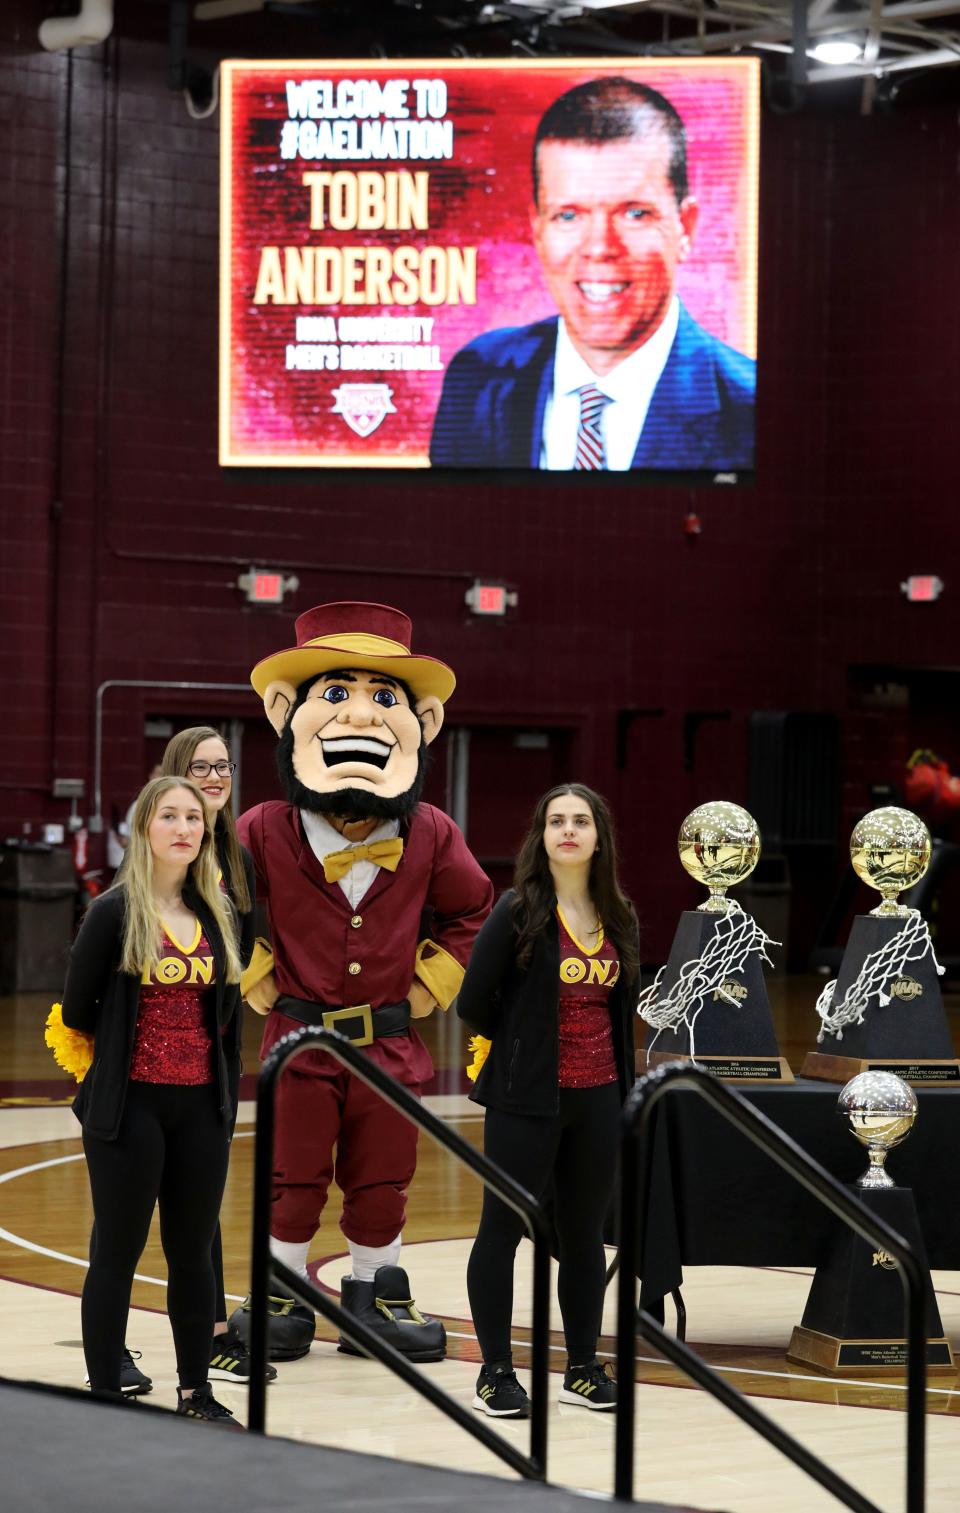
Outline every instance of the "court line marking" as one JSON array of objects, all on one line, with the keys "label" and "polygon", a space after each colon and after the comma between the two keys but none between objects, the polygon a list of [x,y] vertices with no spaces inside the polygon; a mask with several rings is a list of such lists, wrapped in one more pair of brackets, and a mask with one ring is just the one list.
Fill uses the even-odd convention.
[{"label": "court line marking", "polygon": [[[0,1226],[0,1238],[20,1248],[85,1269],[89,1269],[89,1261],[60,1252],[27,1239]],[[24,1175],[84,1160],[85,1155],[81,1152],[35,1163],[0,1174],[0,1185]],[[851,1386],[905,1393],[907,1384],[816,1377],[812,1376],[803,1380],[835,1388]],[[738,1374],[791,1381],[797,1381],[795,1374],[764,1369],[717,1365],[713,1369],[725,1374]],[[168,1281],[134,1272],[134,1281],[166,1288]],[[960,1396],[960,1390],[926,1386],[927,1395]],[[447,1329],[451,1337],[476,1344],[476,1335]],[[663,1365],[663,1358],[635,1355],[634,1360],[640,1364]],[[225,1300],[243,1302],[243,1296],[224,1293]],[[565,1347],[550,1343],[549,1351],[565,1354]],[[613,1352],[598,1351],[597,1356],[611,1360],[616,1359]],[[233,1138],[251,1138],[254,1132],[238,1131]],[[529,1346],[529,1341],[511,1340],[511,1346]],[[420,1241],[412,1244],[446,1243],[442,1241]],[[647,1383],[638,1385],[669,1386],[669,1383]],[[865,1405],[838,1404],[842,1407],[869,1406]],[[318,1263],[325,1264],[330,1260],[329,1255]]]},{"label": "court line marking", "polygon": [[[89,1269],[89,1261],[45,1246],[14,1233],[0,1225],[0,1239],[22,1249],[54,1259],[85,1269]],[[0,1174],[0,1185],[18,1177],[54,1167],[85,1160],[84,1153],[79,1153],[46,1160]],[[166,1288],[166,1280],[135,1272],[134,1281]],[[242,1302],[241,1295],[224,1294],[231,1301]]]}]

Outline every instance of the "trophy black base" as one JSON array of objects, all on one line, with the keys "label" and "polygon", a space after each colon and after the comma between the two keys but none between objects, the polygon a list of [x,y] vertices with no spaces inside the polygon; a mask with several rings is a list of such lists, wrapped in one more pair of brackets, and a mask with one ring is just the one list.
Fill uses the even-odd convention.
[{"label": "trophy black base", "polygon": [[812,1052],[805,1057],[800,1073],[801,1077],[843,1084],[864,1071],[885,1071],[896,1075],[909,1084],[924,1086],[960,1087],[960,1060],[930,1059],[888,1059],[841,1056]]},{"label": "trophy black base", "polygon": [[[902,1375],[906,1369],[907,1345],[903,1332],[905,1297],[895,1260],[837,1220],[825,1254],[816,1269],[800,1325],[793,1330],[787,1360],[833,1374]],[[924,1278],[927,1369],[945,1374],[954,1370],[953,1355],[944,1331],[929,1273],[924,1243],[912,1189],[902,1187],[866,1188],[854,1184],[849,1189],[863,1205],[907,1240],[918,1257]]]},{"label": "trophy black base", "polygon": [[[801,1076],[842,1083],[865,1070],[888,1070],[909,1083],[960,1086],[960,1067],[943,1004],[939,978],[932,955],[928,952],[922,959],[910,963],[907,970],[883,984],[888,1002],[881,1003],[879,983],[868,998],[862,1021],[845,1026],[841,1040],[824,1040],[843,1054],[813,1052],[806,1057]],[[835,985],[834,1002],[839,1005],[858,976],[867,957],[883,949],[904,926],[904,918],[857,915],[854,920]]]},{"label": "trophy black base", "polygon": [[[905,1338],[885,1340],[876,1339],[862,1340],[843,1339],[800,1326],[795,1326],[786,1356],[789,1361],[835,1375],[903,1376],[907,1366],[907,1343]],[[956,1372],[951,1346],[946,1337],[926,1340],[927,1375],[948,1375]]]},{"label": "trophy black base", "polygon": [[[730,972],[723,985],[724,992],[712,994],[696,1018],[693,1039],[693,1059],[724,1079],[755,1082],[764,1081],[787,1082],[794,1080],[785,1059],[780,1056],[760,958],[753,952],[739,970]],[[661,996],[666,998],[678,981],[684,964],[702,957],[725,915],[690,909],[681,915],[661,984]],[[691,1033],[685,1024],[675,1029],[657,1032],[648,1026],[646,1060],[638,1073],[669,1060],[691,1060]]]},{"label": "trophy black base", "polygon": [[706,1069],[722,1080],[750,1083],[793,1083],[794,1077],[785,1056],[734,1056],[698,1055],[693,1059],[689,1055],[668,1051],[657,1051],[647,1052],[642,1050],[636,1053],[636,1074],[641,1076],[659,1066],[670,1062],[689,1061]]}]

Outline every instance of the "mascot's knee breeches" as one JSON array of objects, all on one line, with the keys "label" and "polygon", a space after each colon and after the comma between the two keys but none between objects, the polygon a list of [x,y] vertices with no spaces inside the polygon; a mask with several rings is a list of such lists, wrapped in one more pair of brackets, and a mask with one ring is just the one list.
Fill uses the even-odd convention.
[{"label": "mascot's knee breeches", "polygon": [[334,1152],[336,1148],[336,1180],[344,1195],[341,1227],[348,1240],[374,1246],[389,1244],[403,1228],[407,1190],[416,1166],[417,1128],[345,1068],[324,1057],[325,1065],[289,1066],[278,1081],[271,1232],[276,1238],[299,1243],[314,1238],[334,1171]]}]

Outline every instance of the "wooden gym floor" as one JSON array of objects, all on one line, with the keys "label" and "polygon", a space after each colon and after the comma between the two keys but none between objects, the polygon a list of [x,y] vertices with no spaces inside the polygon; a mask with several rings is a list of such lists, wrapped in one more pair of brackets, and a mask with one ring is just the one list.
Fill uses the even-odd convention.
[{"label": "wooden gym floor", "polygon": [[[0,1375],[75,1385],[84,1379],[78,1306],[91,1214],[78,1127],[69,1108],[71,1085],[55,1068],[41,1038],[50,995],[19,995],[0,1002]],[[784,1351],[809,1289],[809,1269],[685,1268],[690,1341],[712,1364],[886,1511],[903,1506],[905,1417],[903,1383],[839,1383],[788,1364]],[[839,1506],[813,1483],[637,1342],[637,1497],[740,1513],[815,1513]],[[268,1428],[275,1434],[431,1465],[512,1477],[503,1465],[424,1402],[405,1392],[376,1363],[340,1355],[328,1326],[319,1322],[317,1342],[305,1360],[283,1366],[268,1394]],[[464,1404],[472,1400],[478,1352],[465,1291],[465,1263],[479,1212],[480,1184],[425,1136],[411,1194],[403,1257],[421,1306],[445,1318],[451,1346],[448,1361],[423,1368]],[[587,1491],[610,1493],[613,1467],[613,1418],[572,1407],[553,1406],[550,1421],[550,1480]],[[164,1303],[164,1262],[155,1230],[140,1263],[127,1339],[154,1380],[153,1401],[173,1405],[175,1372]],[[938,1513],[957,1508],[960,1460],[960,1378],[938,1377],[928,1391],[928,1508]],[[239,1300],[246,1291],[253,1145],[252,1103],[243,1103],[222,1217],[228,1294]],[[436,1014],[425,1029],[439,1071],[430,1105],[478,1147],[482,1142],[481,1112],[465,1098],[461,1072],[466,1038],[459,1025]],[[770,983],[780,1045],[796,1070],[813,1041],[813,1005],[820,979],[776,977]],[[338,1293],[346,1248],[332,1201],[311,1254],[321,1284]],[[936,1272],[934,1280],[946,1334],[960,1351],[960,1272]],[[529,1316],[530,1247],[523,1245],[518,1259],[515,1334],[522,1369]],[[261,1023],[247,1010],[244,1065],[254,1072]],[[614,1353],[615,1287],[609,1291],[601,1352]],[[554,1329],[551,1387],[557,1390],[564,1361],[562,1336]],[[243,1417],[246,1390],[226,1384],[221,1396]],[[528,1425],[504,1423],[498,1429],[525,1445]],[[956,1038],[960,998],[947,997]]]}]

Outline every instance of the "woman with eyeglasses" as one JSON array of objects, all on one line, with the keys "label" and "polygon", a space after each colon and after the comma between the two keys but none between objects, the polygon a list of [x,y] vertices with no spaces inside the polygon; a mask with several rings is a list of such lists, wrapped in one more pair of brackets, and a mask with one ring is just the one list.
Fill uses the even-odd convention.
[{"label": "woman with eyeglasses", "polygon": [[255,926],[254,917],[255,880],[252,859],[239,840],[231,803],[232,781],[236,766],[221,735],[212,726],[189,727],[174,736],[167,745],[160,766],[162,775],[190,777],[200,789],[214,820],[214,837],[223,886],[237,910],[240,926],[239,946],[242,966],[246,966],[253,951]]},{"label": "woman with eyeglasses", "polygon": [[[209,725],[180,730],[168,743],[160,765],[163,775],[189,777],[200,789],[214,822],[214,838],[222,886],[234,905],[239,923],[239,951],[242,968],[248,965],[255,945],[255,878],[252,857],[239,840],[231,803],[233,774],[237,768],[221,735]],[[224,1282],[221,1229],[218,1223],[211,1252],[218,1302],[209,1378],[246,1383],[249,1379],[249,1356],[245,1345],[234,1336],[228,1325]],[[240,1084],[232,1090],[235,1123]],[[276,1378],[276,1368],[267,1367],[268,1381]]]}]

